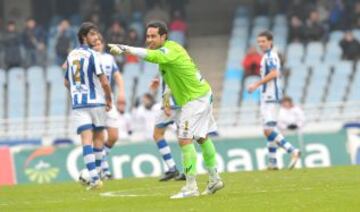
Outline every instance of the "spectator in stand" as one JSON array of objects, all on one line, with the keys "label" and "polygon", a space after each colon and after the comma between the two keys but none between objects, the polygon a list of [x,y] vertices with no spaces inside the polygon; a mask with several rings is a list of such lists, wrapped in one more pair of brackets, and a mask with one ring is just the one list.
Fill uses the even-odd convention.
[{"label": "spectator in stand", "polygon": [[291,17],[292,16],[296,16],[300,18],[300,20],[304,20],[305,19],[307,14],[306,11],[308,11],[307,8],[307,4],[305,3],[301,0],[294,0],[290,3],[288,11],[288,15]]},{"label": "spectator in stand", "polygon": [[342,49],[342,58],[346,60],[352,60],[357,61],[355,60],[360,59],[360,45],[359,41],[355,39],[351,31],[347,31],[344,35],[344,38],[340,41],[340,45]]},{"label": "spectator in stand", "polygon": [[170,22],[169,27],[170,31],[176,31],[181,32],[185,34],[187,33],[187,29],[188,29],[187,25],[182,16],[181,12],[179,10],[175,10],[173,14],[173,17],[171,23]]},{"label": "spectator in stand", "polygon": [[283,132],[289,130],[298,130],[303,128],[305,120],[305,118],[303,110],[299,107],[294,105],[292,99],[289,97],[284,97],[281,102],[281,106],[279,111],[278,120],[278,125],[279,129]]},{"label": "spectator in stand", "polygon": [[132,18],[131,22],[129,26],[129,28],[135,30],[137,32],[138,38],[141,41],[143,41],[145,32],[144,24],[142,18],[142,13],[138,11],[137,11],[132,14]]},{"label": "spectator in stand", "polygon": [[75,44],[73,42],[73,32],[71,28],[71,26],[68,20],[64,19],[59,23],[57,31],[57,39],[55,47],[55,49],[57,57],[56,62],[58,65],[62,65],[67,57],[67,56],[69,52]]},{"label": "spectator in stand", "polygon": [[3,53],[4,55],[3,48],[4,50],[3,42],[4,32],[3,25],[3,21],[1,17],[0,18],[0,68],[4,68],[4,57]]},{"label": "spectator in stand", "polygon": [[351,16],[350,18],[352,27],[356,29],[360,29],[360,2],[356,2],[358,3],[355,3],[354,8],[350,16]]},{"label": "spectator in stand", "polygon": [[185,47],[186,47],[187,44],[186,39],[187,29],[187,25],[185,21],[184,21],[180,12],[181,11],[175,11],[172,18],[172,22],[169,25],[170,32],[169,35],[169,39],[174,41]]},{"label": "spectator in stand", "polygon": [[21,66],[22,61],[21,46],[21,35],[18,31],[17,33],[16,25],[14,21],[9,21],[7,25],[6,31],[4,33],[3,39],[4,53],[4,57],[5,69],[9,69],[13,67],[17,67]]},{"label": "spectator in stand", "polygon": [[44,30],[39,26],[38,27],[36,21],[32,18],[30,18],[26,20],[25,28],[22,35],[23,45],[25,49],[26,56],[25,61],[26,66],[39,65],[44,65],[46,50],[45,43],[46,35]]},{"label": "spectator in stand", "polygon": [[153,138],[153,129],[155,125],[156,120],[156,116],[161,108],[160,104],[155,104],[155,102],[154,98],[151,94],[147,93],[143,95],[142,100],[142,104],[137,108],[133,111],[134,129],[133,133],[134,137],[133,136],[134,140],[152,140]]},{"label": "spectator in stand", "polygon": [[[141,41],[139,40],[137,32],[134,29],[130,29],[128,33],[127,38],[125,43],[128,45],[133,46],[141,46]],[[125,63],[137,63],[139,62],[139,58],[133,55],[125,55]]]},{"label": "spectator in stand", "polygon": [[167,1],[170,6],[170,13],[173,14],[174,14],[175,11],[179,11],[182,17],[185,17],[186,16],[186,12],[185,7],[187,3],[188,5],[189,0],[167,0]]},{"label": "spectator in stand", "polygon": [[124,100],[119,99],[117,103],[117,109],[119,113],[117,114],[120,116],[119,121],[119,138],[122,142],[125,139],[129,139],[132,133],[132,119],[130,114],[126,112],[125,113],[126,103]]},{"label": "spectator in stand", "polygon": [[334,2],[329,15],[329,20],[330,30],[343,30],[345,26],[346,28],[347,23],[345,21],[345,8],[341,0],[337,0]]},{"label": "spectator in stand", "polygon": [[289,41],[292,42],[303,42],[304,40],[304,32],[305,30],[302,22],[299,17],[298,17],[294,15],[291,18],[289,29]]},{"label": "spectator in stand", "polygon": [[325,28],[323,24],[321,23],[319,13],[315,10],[314,10],[310,12],[309,17],[306,23],[305,30],[304,28],[306,42],[307,41],[309,42],[314,41],[320,41],[324,38],[325,32]]},{"label": "spectator in stand", "polygon": [[146,24],[154,20],[162,21],[168,24],[170,21],[170,17],[168,12],[161,7],[160,3],[156,3],[146,14],[144,19],[145,23]]},{"label": "spectator in stand", "polygon": [[111,26],[108,30],[106,34],[106,39],[108,43],[124,43],[126,38],[126,34],[125,30],[119,21],[114,21]]},{"label": "spectator in stand", "polygon": [[245,76],[258,75],[260,75],[260,65],[262,56],[258,52],[256,48],[254,47],[250,47],[247,52],[242,62],[243,67],[245,74]]}]

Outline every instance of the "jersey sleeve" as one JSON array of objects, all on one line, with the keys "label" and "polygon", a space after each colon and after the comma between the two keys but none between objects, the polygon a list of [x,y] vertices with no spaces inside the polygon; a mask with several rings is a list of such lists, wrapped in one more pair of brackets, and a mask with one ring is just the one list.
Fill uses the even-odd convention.
[{"label": "jersey sleeve", "polygon": [[146,61],[159,64],[164,64],[169,63],[176,59],[178,57],[178,53],[174,50],[166,47],[162,47],[162,48],[155,50],[147,50],[147,55],[145,58]]},{"label": "jersey sleeve", "polygon": [[114,59],[112,59],[112,74],[113,74],[117,71],[119,71],[119,68]]},{"label": "jersey sleeve", "polygon": [[265,63],[266,61],[267,70],[272,71],[270,70],[275,70],[280,71],[280,62],[278,58],[273,55],[271,55],[266,59]]}]

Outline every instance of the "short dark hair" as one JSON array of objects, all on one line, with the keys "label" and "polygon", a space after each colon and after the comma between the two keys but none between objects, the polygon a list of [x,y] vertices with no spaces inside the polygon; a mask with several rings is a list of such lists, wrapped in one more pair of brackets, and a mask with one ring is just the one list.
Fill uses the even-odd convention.
[{"label": "short dark hair", "polygon": [[281,103],[286,102],[286,101],[290,103],[291,105],[293,102],[293,101],[291,97],[287,96],[283,97],[283,99],[281,101]]},{"label": "short dark hair", "polygon": [[92,30],[98,31],[98,29],[96,25],[90,22],[85,22],[81,24],[79,30],[77,34],[79,42],[81,43],[79,44],[83,44],[84,40],[83,42],[83,37],[85,36]]},{"label": "short dark hair", "polygon": [[158,32],[161,36],[165,34],[168,35],[168,28],[166,24],[167,23],[165,23],[161,21],[152,21],[147,24],[146,29],[151,28],[157,28],[158,30]]},{"label": "short dark hair", "polygon": [[273,40],[273,36],[272,32],[268,31],[265,31],[261,32],[259,35],[258,33],[258,37],[266,37],[268,41],[269,40],[272,41]]}]

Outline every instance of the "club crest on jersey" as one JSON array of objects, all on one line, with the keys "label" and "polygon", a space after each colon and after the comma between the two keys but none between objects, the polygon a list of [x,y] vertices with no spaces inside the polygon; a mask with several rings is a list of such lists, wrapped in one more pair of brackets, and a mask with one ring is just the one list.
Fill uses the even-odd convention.
[{"label": "club crest on jersey", "polygon": [[163,47],[159,49],[162,53],[167,54],[169,51],[167,48]]}]

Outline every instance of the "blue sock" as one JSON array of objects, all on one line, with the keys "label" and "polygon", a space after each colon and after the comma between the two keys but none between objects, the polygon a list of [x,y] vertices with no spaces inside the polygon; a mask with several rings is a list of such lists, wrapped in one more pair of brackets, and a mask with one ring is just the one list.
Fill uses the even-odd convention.
[{"label": "blue sock", "polygon": [[106,156],[109,155],[112,148],[111,146],[106,143],[104,145],[105,154]]},{"label": "blue sock", "polygon": [[162,140],[157,141],[157,146],[161,155],[162,155],[163,160],[164,160],[168,167],[169,171],[174,171],[176,170],[176,166],[175,162],[172,157],[170,148],[167,143],[165,139],[160,139]]},{"label": "blue sock", "polygon": [[92,146],[90,145],[84,145],[83,148],[83,156],[85,165],[89,172],[90,177],[93,182],[99,179],[99,177],[98,173],[96,169],[95,159],[95,155],[94,155]]},{"label": "blue sock", "polygon": [[277,133],[273,131],[271,134],[272,136],[273,134],[274,139],[278,145],[279,146],[286,150],[288,154],[289,153],[292,153],[295,149],[290,143],[286,141],[284,137],[281,133]]},{"label": "blue sock", "polygon": [[99,175],[100,175],[101,171],[101,167],[104,156],[103,153],[103,149],[97,148],[94,147],[93,149],[95,157],[95,161],[96,169]]},{"label": "blue sock", "polygon": [[277,135],[275,132],[273,132],[268,136],[267,140],[268,140],[267,144],[268,150],[269,166],[272,167],[277,167],[277,160],[276,155],[277,149],[277,145],[275,141],[275,139]]}]

